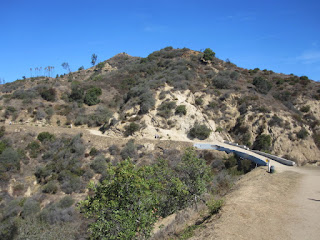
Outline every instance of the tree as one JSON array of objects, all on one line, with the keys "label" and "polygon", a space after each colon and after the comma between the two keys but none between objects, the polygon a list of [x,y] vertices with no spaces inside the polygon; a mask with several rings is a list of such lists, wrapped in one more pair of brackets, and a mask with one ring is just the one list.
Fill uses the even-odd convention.
[{"label": "tree", "polygon": [[67,62],[63,62],[61,65],[65,70],[68,70],[69,74],[71,72],[69,64]]},{"label": "tree", "polygon": [[97,59],[97,55],[96,54],[92,54],[91,59],[91,64],[94,66],[96,63]]},{"label": "tree", "polygon": [[134,239],[140,236],[141,238],[149,236],[153,225],[157,219],[154,209],[155,204],[155,200],[152,193],[149,188],[149,180],[144,177],[145,168],[137,168],[129,158],[121,162],[116,166],[109,165],[106,178],[103,182],[96,185],[92,182],[88,188],[93,191],[94,195],[89,197],[85,200],[80,202],[80,210],[85,213],[86,217],[96,219],[90,226],[89,229],[92,239]]},{"label": "tree", "polygon": [[204,53],[203,57],[206,61],[210,61],[208,60],[212,61],[213,60],[215,56],[215,52],[213,52],[210,48],[206,48],[204,51]]}]

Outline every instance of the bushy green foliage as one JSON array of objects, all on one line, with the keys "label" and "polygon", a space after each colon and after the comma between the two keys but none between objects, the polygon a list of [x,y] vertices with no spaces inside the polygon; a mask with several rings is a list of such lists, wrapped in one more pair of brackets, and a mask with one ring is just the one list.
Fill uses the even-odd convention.
[{"label": "bushy green foliage", "polygon": [[210,48],[206,48],[203,53],[204,53],[203,56],[203,57],[206,61],[210,60],[211,61],[213,60],[215,56],[215,52],[213,52]]},{"label": "bushy green foliage", "polygon": [[211,200],[206,203],[208,208],[210,212],[210,214],[214,214],[218,213],[222,206],[223,206],[224,202],[224,200],[222,199],[217,199],[217,200],[213,198]]},{"label": "bushy green foliage", "polygon": [[180,115],[186,115],[187,113],[186,106],[184,105],[180,105],[176,107],[175,114]]},{"label": "bushy green foliage", "polygon": [[178,165],[176,169],[172,169],[164,159],[153,165],[138,167],[134,165],[130,159],[125,160],[121,162],[116,166],[109,165],[106,179],[101,183],[95,185],[92,183],[89,187],[94,193],[85,200],[80,202],[80,209],[89,218],[94,220],[89,228],[92,239],[98,239],[102,238],[113,239],[126,239],[147,238],[150,234],[153,225],[157,220],[159,216],[164,217],[178,210],[183,208],[190,202],[194,201],[205,191],[209,178],[209,174],[208,169],[204,160],[197,158],[195,151],[192,149],[188,149]]},{"label": "bushy green foliage", "polygon": [[97,87],[93,87],[89,88],[86,92],[86,93],[84,97],[84,103],[90,106],[98,104],[100,101],[98,97],[99,96],[103,93],[102,92],[101,88]]},{"label": "bushy green foliage", "polygon": [[270,135],[262,134],[258,136],[257,136],[255,141],[253,145],[253,149],[264,151],[270,151],[271,149],[271,137]]},{"label": "bushy green foliage", "polygon": [[272,86],[272,84],[262,77],[255,77],[253,81],[253,85],[255,85],[256,89],[261,93],[266,94],[271,90]]},{"label": "bushy green foliage", "polygon": [[196,123],[190,130],[189,133],[190,137],[195,138],[199,138],[197,139],[203,140],[209,137],[211,130],[205,125],[201,125]]},{"label": "bushy green foliage", "polygon": [[140,129],[140,125],[136,123],[132,122],[129,125],[125,126],[125,136],[129,136],[131,135]]},{"label": "bushy green foliage", "polygon": [[52,134],[48,132],[42,132],[38,134],[37,139],[41,142],[47,141],[51,141],[55,139],[55,136]]},{"label": "bushy green foliage", "polygon": [[92,185],[88,188],[95,192],[95,195],[80,203],[82,211],[86,213],[86,216],[95,219],[95,222],[91,224],[89,229],[92,239],[134,239],[137,233],[142,237],[148,237],[157,218],[153,208],[155,201],[149,188],[148,179],[144,179],[141,171],[135,167],[130,160],[125,160],[115,167],[108,168],[109,179],[104,180],[102,184]]}]

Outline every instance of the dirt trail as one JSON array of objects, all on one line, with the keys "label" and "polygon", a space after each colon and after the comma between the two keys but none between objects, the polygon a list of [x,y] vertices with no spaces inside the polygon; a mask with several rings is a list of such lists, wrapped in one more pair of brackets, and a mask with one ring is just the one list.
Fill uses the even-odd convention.
[{"label": "dirt trail", "polygon": [[235,190],[226,196],[226,204],[222,209],[218,219],[211,219],[205,224],[205,228],[198,231],[192,239],[288,239],[300,239],[316,240],[320,239],[320,167],[290,167],[275,163],[271,163],[276,166],[276,174],[268,174],[265,167],[259,167],[246,175],[235,185]]}]

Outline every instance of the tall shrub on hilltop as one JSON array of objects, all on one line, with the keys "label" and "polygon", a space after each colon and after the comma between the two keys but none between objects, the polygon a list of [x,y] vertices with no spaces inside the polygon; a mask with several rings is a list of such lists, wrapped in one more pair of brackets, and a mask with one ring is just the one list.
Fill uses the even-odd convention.
[{"label": "tall shrub on hilltop", "polygon": [[215,56],[215,52],[213,52],[210,48],[206,48],[204,51],[203,59],[204,58],[207,62],[208,60],[211,61],[213,60]]}]

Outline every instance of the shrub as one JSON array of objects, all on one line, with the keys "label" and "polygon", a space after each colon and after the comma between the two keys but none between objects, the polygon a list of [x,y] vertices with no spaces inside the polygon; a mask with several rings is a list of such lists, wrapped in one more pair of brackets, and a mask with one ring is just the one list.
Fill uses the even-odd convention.
[{"label": "shrub", "polygon": [[145,114],[148,113],[149,110],[154,107],[155,103],[155,100],[153,94],[152,95],[151,91],[148,91],[140,95],[140,112],[141,114]]},{"label": "shrub", "polygon": [[38,141],[33,141],[27,145],[27,149],[31,150],[30,151],[30,156],[31,158],[35,158],[37,157],[40,150],[40,143],[39,145]]},{"label": "shrub", "polygon": [[202,105],[203,103],[203,99],[201,98],[196,98],[195,100],[195,104],[198,105]]},{"label": "shrub", "polygon": [[50,88],[46,89],[47,88],[43,89],[40,92],[41,97],[45,100],[48,101],[54,102],[56,99],[56,90],[54,88]]},{"label": "shrub", "polygon": [[307,130],[303,127],[304,128],[301,128],[299,132],[296,134],[299,139],[306,139],[309,134]]},{"label": "shrub", "polygon": [[82,188],[83,190],[83,183],[81,180],[81,178],[73,174],[71,174],[64,179],[63,179],[61,187],[61,190],[67,194],[70,194],[74,192],[79,193]]},{"label": "shrub", "polygon": [[72,101],[82,102],[83,100],[84,95],[84,91],[82,87],[81,88],[80,83],[74,81],[73,83],[72,81],[71,88],[71,94],[69,95],[69,99]]},{"label": "shrub", "polygon": [[220,71],[218,75],[213,78],[212,83],[216,88],[221,89],[226,89],[230,88],[232,80],[230,77],[230,72],[228,71]]},{"label": "shrub", "polygon": [[254,84],[258,92],[265,94],[266,94],[271,90],[272,86],[272,84],[270,83],[265,79],[261,77],[255,77],[253,81],[253,86]]},{"label": "shrub", "polygon": [[7,143],[2,141],[0,141],[0,154],[2,154],[2,153],[7,147]]},{"label": "shrub", "polygon": [[160,106],[156,109],[158,110],[157,114],[165,118],[169,118],[172,114],[172,108],[173,110],[176,106],[176,103],[173,101],[166,101],[162,102]]},{"label": "shrub", "polygon": [[136,123],[132,122],[129,125],[125,126],[125,136],[129,136],[131,135],[140,129],[140,125]]},{"label": "shrub", "polygon": [[29,217],[33,215],[34,215],[40,211],[40,203],[35,200],[31,198],[28,198],[25,202],[23,206],[23,209],[21,215],[24,218]]},{"label": "shrub", "polygon": [[195,138],[199,138],[197,139],[203,140],[209,137],[211,130],[205,125],[201,125],[196,123],[193,127],[193,128],[190,129],[189,133],[190,137]]},{"label": "shrub", "polygon": [[98,104],[101,101],[97,98],[102,94],[102,92],[101,88],[97,87],[91,87],[91,88],[87,90],[85,95],[84,98],[84,103],[90,106]]},{"label": "shrub", "polygon": [[121,150],[120,154],[122,158],[122,159],[133,158],[135,157],[137,153],[136,150],[136,145],[134,144],[134,140],[132,139],[130,139],[126,144],[124,148]]},{"label": "shrub", "polygon": [[116,145],[112,145],[109,147],[109,151],[111,155],[115,155],[119,154],[120,150]]},{"label": "shrub", "polygon": [[64,197],[58,202],[57,206],[62,209],[68,208],[72,206],[74,202],[73,198],[70,196],[66,196]]},{"label": "shrub", "polygon": [[5,126],[1,126],[0,129],[0,138],[4,136],[5,134]]},{"label": "shrub", "polygon": [[213,60],[215,56],[215,52],[213,52],[210,48],[206,48],[203,53],[204,53],[203,56],[203,58],[207,61],[211,61]]},{"label": "shrub", "polygon": [[80,202],[81,211],[85,213],[87,217],[95,219],[90,225],[89,229],[92,239],[134,239],[138,234],[143,238],[149,237],[153,225],[157,219],[153,209],[155,201],[149,187],[148,180],[143,177],[140,172],[133,164],[130,160],[123,160],[118,166],[110,168],[109,173],[111,176],[110,181],[104,180],[102,184],[88,186],[95,194],[84,201]]},{"label": "shrub", "polygon": [[186,106],[184,105],[180,105],[176,107],[175,114],[180,115],[186,115],[187,113]]},{"label": "shrub", "polygon": [[89,153],[90,156],[95,156],[100,152],[94,147],[92,148],[91,149]]},{"label": "shrub", "polygon": [[54,135],[49,133],[50,132],[43,132],[39,133],[39,134],[37,138],[40,142],[48,141],[52,141],[56,138],[55,137]]},{"label": "shrub", "polygon": [[310,111],[310,106],[308,105],[301,107],[300,111],[303,112],[307,113],[308,112]]},{"label": "shrub", "polygon": [[104,172],[106,170],[107,166],[107,160],[104,156],[100,155],[96,157],[90,165],[90,166],[96,173],[100,173],[100,174]]},{"label": "shrub", "polygon": [[253,145],[253,149],[264,151],[270,151],[271,149],[271,137],[270,135],[262,134],[258,136],[257,136],[255,141]]},{"label": "shrub", "polygon": [[18,152],[11,148],[7,148],[1,153],[0,158],[0,171],[13,171],[20,170],[20,156]]},{"label": "shrub", "polygon": [[53,194],[57,193],[58,189],[58,186],[56,182],[52,181],[49,182],[45,185],[43,187],[42,192],[46,193]]},{"label": "shrub", "polygon": [[269,126],[272,127],[276,125],[280,127],[284,126],[283,125],[283,120],[276,115],[275,114],[269,122]]},{"label": "shrub", "polygon": [[209,210],[211,215],[216,214],[217,214],[223,205],[224,204],[224,200],[222,199],[215,200],[213,197],[211,200],[206,203],[207,206]]}]

